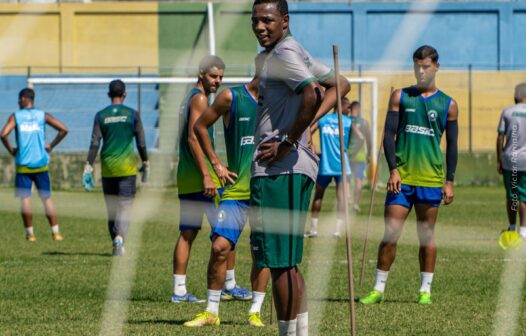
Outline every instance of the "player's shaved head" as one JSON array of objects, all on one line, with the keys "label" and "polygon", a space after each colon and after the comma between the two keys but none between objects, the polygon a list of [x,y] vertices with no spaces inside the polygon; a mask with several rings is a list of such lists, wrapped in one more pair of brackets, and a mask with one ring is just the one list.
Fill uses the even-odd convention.
[{"label": "player's shaved head", "polygon": [[526,83],[519,83],[515,88],[515,99],[517,103],[522,102],[522,103],[526,102]]},{"label": "player's shaved head", "polygon": [[420,47],[413,53],[413,61],[422,60],[426,60],[424,59],[429,58],[431,59],[433,63],[437,63],[439,59],[439,55],[436,49],[433,47],[429,45],[424,45]]},{"label": "player's shaved head", "polygon": [[29,88],[23,88],[19,93],[19,99],[24,98],[31,101],[34,101],[35,95],[35,93],[33,89]]},{"label": "player's shaved head", "polygon": [[288,4],[286,0],[255,0],[253,4],[253,6],[261,4],[276,4],[278,12],[283,16],[288,15]]},{"label": "player's shaved head", "polygon": [[125,95],[126,89],[125,83],[121,80],[117,79],[110,82],[109,87],[108,96],[111,98],[115,98],[122,97]]},{"label": "player's shaved head", "polygon": [[206,56],[200,61],[199,66],[199,72],[203,73],[207,73],[211,69],[215,67],[220,70],[224,70],[226,66],[225,65],[221,58],[215,55],[209,55],[207,56]]}]

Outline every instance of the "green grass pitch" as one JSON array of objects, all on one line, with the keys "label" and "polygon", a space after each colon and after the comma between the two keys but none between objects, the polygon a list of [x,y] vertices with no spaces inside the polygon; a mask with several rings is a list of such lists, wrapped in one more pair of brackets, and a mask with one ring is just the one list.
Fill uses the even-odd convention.
[{"label": "green grass pitch", "polygon": [[[100,192],[54,192],[54,199],[58,210],[61,229],[65,237],[64,242],[53,242],[39,200],[34,198],[36,243],[25,242],[18,201],[14,198],[12,189],[2,189],[0,193],[0,335],[96,335],[100,333],[112,266],[111,245],[107,231],[104,203]],[[441,208],[436,234],[439,248],[437,266],[433,286],[433,306],[421,307],[415,303],[419,286],[418,251],[414,213],[410,215],[387,286],[385,303],[374,306],[356,306],[358,335],[493,335],[501,274],[508,257],[497,245],[498,232],[505,227],[504,192],[502,188],[464,187],[456,189],[456,199],[452,205]],[[145,223],[137,250],[137,262],[128,300],[120,302],[127,307],[122,335],[277,335],[276,324],[260,329],[253,329],[245,323],[250,302],[223,302],[220,307],[222,326],[190,330],[183,328],[182,323],[205,309],[205,305],[173,304],[169,302],[172,289],[172,252],[177,233],[178,204],[175,190],[148,191],[148,197],[163,199],[154,216]],[[330,188],[319,223],[325,236],[306,240],[303,267],[309,294],[310,330],[312,335],[349,335],[349,308],[348,301],[345,240],[335,240],[329,236],[333,227],[334,191]],[[367,216],[352,217],[355,290],[357,295],[363,295],[371,289],[374,273],[377,246],[383,232],[382,205],[385,194],[381,191],[377,194],[368,256],[366,279],[363,286],[358,285],[361,252]],[[187,284],[191,292],[204,298],[206,294],[206,268],[209,252],[208,228],[204,227],[193,247],[188,274]],[[248,243],[248,232],[244,232],[238,247],[236,274],[239,285],[248,286],[250,262]],[[526,333],[525,313],[519,311],[517,336]],[[270,299],[268,294],[262,313],[265,323],[269,323]],[[362,207],[366,213],[369,194],[364,192]]]}]

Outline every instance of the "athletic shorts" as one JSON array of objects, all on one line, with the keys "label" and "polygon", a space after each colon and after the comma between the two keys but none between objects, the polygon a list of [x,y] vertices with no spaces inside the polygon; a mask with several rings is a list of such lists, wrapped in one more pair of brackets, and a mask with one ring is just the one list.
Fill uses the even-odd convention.
[{"label": "athletic shorts", "polygon": [[520,171],[514,172],[507,170],[503,170],[503,178],[506,191],[506,196],[508,200],[513,201],[517,201],[526,202],[526,172]]},{"label": "athletic shorts", "polygon": [[224,237],[230,241],[233,247],[235,247],[247,221],[248,216],[249,204],[249,200],[225,200],[221,201],[217,210],[214,222],[212,224],[212,229],[210,235],[211,238],[218,236]]},{"label": "athletic shorts", "polygon": [[434,207],[439,207],[441,203],[442,199],[442,187],[429,187],[411,186],[403,184],[401,186],[401,192],[397,194],[391,193],[387,193],[385,204],[386,206],[391,205],[400,205],[411,209],[414,204],[423,204],[428,205]]},{"label": "athletic shorts", "polygon": [[[208,222],[212,225],[216,220],[217,212],[217,208],[215,204],[215,199],[204,196],[202,191],[198,192],[178,195],[180,202],[179,231],[192,230],[200,230],[202,226],[203,215],[207,215]],[[219,196],[222,194],[223,189],[218,189]]]},{"label": "athletic shorts", "polygon": [[252,250],[255,258],[256,267],[261,268],[267,267],[274,268],[288,268],[293,267],[302,262],[304,228],[311,197],[314,182],[305,175],[298,174],[251,178],[250,222]]},{"label": "athletic shorts", "polygon": [[17,197],[24,198],[31,197],[32,193],[32,186],[33,182],[34,182],[41,198],[47,198],[51,197],[51,185],[49,175],[47,170],[43,172],[33,173],[16,173],[15,182],[15,196]]},{"label": "athletic shorts", "polygon": [[341,175],[318,175],[316,180],[316,184],[320,186],[325,189],[331,182],[333,179],[337,185],[341,183],[342,183],[342,179]]},{"label": "athletic shorts", "polygon": [[104,195],[110,195],[131,198],[135,197],[136,191],[136,175],[131,176],[117,177],[102,177],[102,187]]},{"label": "athletic shorts", "polygon": [[363,161],[359,161],[355,162],[351,161],[350,164],[353,177],[358,179],[363,180],[365,176],[365,172],[367,164]]}]

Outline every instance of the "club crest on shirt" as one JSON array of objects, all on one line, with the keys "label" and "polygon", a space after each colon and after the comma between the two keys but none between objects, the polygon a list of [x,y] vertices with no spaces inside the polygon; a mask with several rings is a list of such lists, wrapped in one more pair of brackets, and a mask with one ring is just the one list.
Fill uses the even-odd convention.
[{"label": "club crest on shirt", "polygon": [[436,121],[438,114],[435,110],[431,110],[427,113],[429,121],[433,122]]},{"label": "club crest on shirt", "polygon": [[304,59],[303,59],[306,66],[309,68],[313,65],[312,62],[311,62],[309,57],[307,56],[308,57],[304,57]]}]

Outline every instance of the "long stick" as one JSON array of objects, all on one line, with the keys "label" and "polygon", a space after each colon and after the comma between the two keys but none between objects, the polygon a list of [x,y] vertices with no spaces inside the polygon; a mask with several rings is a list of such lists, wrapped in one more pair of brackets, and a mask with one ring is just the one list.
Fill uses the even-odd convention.
[{"label": "long stick", "polygon": [[[359,285],[362,286],[364,278],[365,272],[366,254],[368,247],[368,240],[369,232],[372,220],[372,214],[374,205],[374,201],[378,179],[380,163],[382,147],[385,131],[385,122],[382,131],[381,140],[380,145],[378,149],[377,156],[375,171],[372,185],[370,201],[368,219],[365,236],[362,255]],[[390,91],[392,95],[394,89],[392,86]]]},{"label": "long stick", "polygon": [[343,188],[344,220],[345,220],[346,236],[347,257],[348,265],[348,276],[350,315],[351,333],[352,336],[356,336],[354,291],[353,279],[352,256],[352,248],[351,239],[350,222],[348,210],[347,195],[347,189],[346,168],[345,159],[346,153],[344,149],[344,137],[341,101],[341,94],[338,55],[338,46],[333,44],[333,51],[335,71],[336,85],[337,108],[338,114],[340,149],[340,154]]}]

